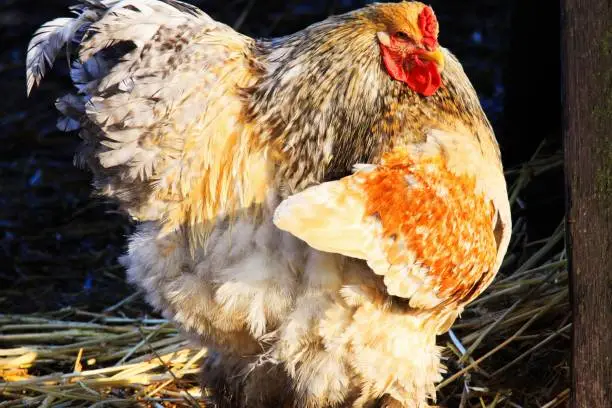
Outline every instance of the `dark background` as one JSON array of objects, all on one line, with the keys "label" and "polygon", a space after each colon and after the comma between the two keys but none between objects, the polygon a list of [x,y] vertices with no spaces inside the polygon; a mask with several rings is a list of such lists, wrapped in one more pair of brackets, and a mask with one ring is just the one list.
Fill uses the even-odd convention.
[{"label": "dark background", "polygon": [[[124,250],[125,236],[131,229],[129,222],[112,205],[90,197],[89,174],[72,166],[72,155],[78,143],[77,135],[58,132],[55,128],[57,115],[52,102],[68,89],[66,61],[59,57],[55,67],[29,99],[25,97],[25,59],[27,43],[39,25],[53,18],[69,15],[67,7],[76,0],[59,0],[40,2],[20,0],[0,0],[0,286],[0,307],[4,313],[21,313],[50,310],[65,307],[85,307],[91,310],[101,309],[122,299],[129,290],[115,258]],[[433,0],[428,2],[434,8],[441,25],[440,43],[458,56],[479,94],[482,103],[496,130],[506,167],[510,169],[525,164],[543,142],[542,154],[553,154],[560,150],[559,32],[559,3],[521,0]],[[288,1],[237,0],[233,1],[191,1],[220,21],[238,26],[239,31],[252,36],[277,36],[298,30],[331,14],[339,13],[363,6],[368,2],[344,0]],[[520,215],[528,219],[527,232],[534,239],[549,236],[563,216],[563,178],[559,169],[540,177],[521,193]]]}]

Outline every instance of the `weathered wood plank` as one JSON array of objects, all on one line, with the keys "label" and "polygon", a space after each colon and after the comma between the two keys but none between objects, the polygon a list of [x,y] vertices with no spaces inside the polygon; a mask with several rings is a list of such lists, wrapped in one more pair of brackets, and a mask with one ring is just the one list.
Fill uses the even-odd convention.
[{"label": "weathered wood plank", "polygon": [[572,310],[574,319],[572,349],[572,408],[612,408],[612,2],[600,0],[562,0],[562,41],[565,165],[567,193],[567,234],[570,262]]}]

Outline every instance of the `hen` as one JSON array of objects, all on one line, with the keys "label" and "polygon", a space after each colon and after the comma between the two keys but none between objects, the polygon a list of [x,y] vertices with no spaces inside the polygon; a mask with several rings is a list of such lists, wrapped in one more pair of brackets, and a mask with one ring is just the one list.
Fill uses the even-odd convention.
[{"label": "hen", "polygon": [[497,142],[473,88],[456,58],[438,44],[438,24],[432,9],[419,2],[373,5],[325,20],[287,37],[255,40],[242,35],[191,5],[172,0],[84,0],[73,8],[76,18],[59,18],[40,27],[29,45],[27,60],[28,93],[65,45],[76,52],[70,75],[77,91],[57,100],[57,108],[66,115],[57,123],[64,131],[79,129],[84,142],[76,160],[93,170],[95,191],[116,200],[138,224],[123,260],[129,280],[144,290],[150,303],[211,351],[203,371],[203,383],[213,389],[215,403],[221,407],[359,407],[382,403],[386,406],[425,407],[435,398],[435,386],[443,371],[435,335],[445,333],[466,305],[491,284],[507,248],[511,226],[509,205]]}]

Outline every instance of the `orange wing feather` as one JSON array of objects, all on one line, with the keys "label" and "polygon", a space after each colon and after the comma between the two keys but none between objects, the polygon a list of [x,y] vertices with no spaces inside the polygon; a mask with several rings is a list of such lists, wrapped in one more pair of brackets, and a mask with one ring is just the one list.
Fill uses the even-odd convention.
[{"label": "orange wing feather", "polygon": [[396,256],[395,240],[403,242],[406,250],[415,252],[416,261],[425,267],[437,290],[438,297],[462,300],[470,296],[478,284],[492,269],[496,256],[496,243],[492,228],[495,211],[492,203],[481,193],[477,193],[475,177],[467,175],[457,175],[447,168],[441,156],[421,158],[416,162],[406,150],[399,150],[385,156],[381,165],[373,172],[356,174],[353,179],[347,178],[345,182],[360,184],[364,194],[366,216],[376,216],[380,218],[387,257],[393,263],[402,263],[402,256]]},{"label": "orange wing feather", "polygon": [[478,186],[475,175],[455,172],[448,168],[443,153],[432,154],[420,152],[413,148],[400,148],[384,156],[379,166],[368,166],[341,180],[321,184],[289,198],[278,207],[274,220],[278,227],[288,231],[320,250],[365,259],[374,272],[384,276],[386,286],[390,294],[411,299],[410,306],[430,308],[451,302],[465,304],[477,296],[493,279],[497,250],[494,228],[496,210],[492,202]]}]

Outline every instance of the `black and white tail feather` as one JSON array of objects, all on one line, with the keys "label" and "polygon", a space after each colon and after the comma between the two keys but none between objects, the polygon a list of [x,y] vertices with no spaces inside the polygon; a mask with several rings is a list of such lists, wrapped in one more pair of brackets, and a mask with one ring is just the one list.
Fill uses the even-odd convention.
[{"label": "black and white tail feather", "polygon": [[[180,190],[189,189],[189,181],[199,169],[185,167],[203,159],[191,157],[197,154],[206,157],[204,149],[183,150],[188,129],[209,127],[214,118],[205,116],[208,110],[219,112],[213,101],[232,96],[233,84],[221,77],[231,70],[238,71],[245,63],[244,50],[252,41],[224,24],[217,22],[194,6],[174,0],[81,0],[71,10],[76,16],[72,18],[58,18],[48,22],[37,30],[29,44],[26,61],[27,93],[37,86],[63,48],[72,60],[70,76],[77,91],[57,99],[56,107],[64,116],[57,121],[58,128],[63,131],[79,130],[83,143],[75,158],[76,164],[89,167],[94,172],[94,187],[99,194],[115,198],[132,217],[141,220],[159,220],[166,216],[169,201],[181,201]],[[194,144],[203,145],[209,142],[204,138]]]},{"label": "black and white tail feather", "polygon": [[[202,19],[210,18],[195,6],[174,0],[81,0],[81,4],[74,5],[69,8],[77,16],[73,18],[63,17],[54,19],[44,24],[36,31],[28,45],[26,63],[27,92],[28,96],[34,87],[38,86],[45,74],[47,69],[52,67],[58,54],[65,46],[69,59],[71,46],[79,46],[85,34],[89,31],[93,34],[102,33],[101,39],[91,39],[86,47],[79,50],[78,58],[72,63],[71,78],[79,93],[85,95],[94,90],[100,81],[109,71],[109,62],[97,53],[117,42],[126,41],[131,42],[138,46],[151,38],[153,33],[162,25],[171,25],[174,19],[179,23],[184,21],[186,16]],[[148,30],[139,30],[131,24],[145,21],[149,17],[157,17],[149,21]],[[58,109],[72,105],[73,99],[59,104]],[[105,17],[104,22],[96,26]]]}]

